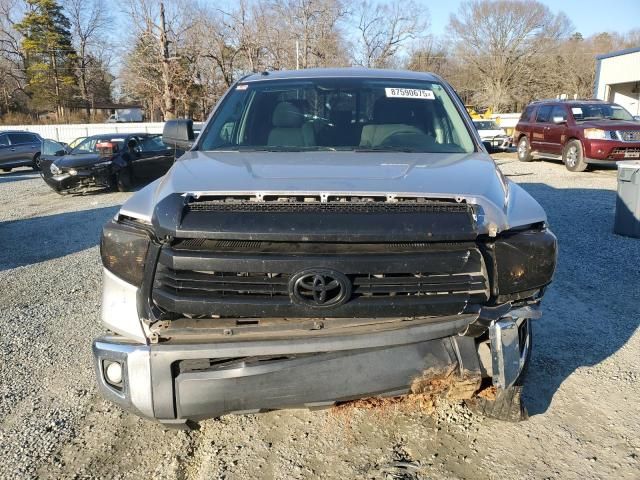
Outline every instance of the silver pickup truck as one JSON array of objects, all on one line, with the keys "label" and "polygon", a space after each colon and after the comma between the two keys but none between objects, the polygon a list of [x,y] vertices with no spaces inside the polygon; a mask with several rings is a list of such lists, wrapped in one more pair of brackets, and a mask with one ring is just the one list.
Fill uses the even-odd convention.
[{"label": "silver pickup truck", "polygon": [[[557,244],[539,204],[524,190],[503,176],[487,153],[462,103],[449,85],[436,75],[404,71],[349,69],[257,73],[240,79],[222,98],[196,140],[189,120],[167,121],[163,142],[186,151],[165,176],[134,194],[104,228],[100,245],[104,271],[102,319],[109,333],[93,342],[97,379],[102,395],[134,413],[175,427],[224,414],[292,407],[322,407],[363,397],[427,392],[430,379],[446,377],[465,383],[469,404],[492,416],[513,420],[522,419],[521,378],[530,356],[532,324],[540,317],[539,303],[555,269]],[[494,395],[475,396],[490,387]]]}]

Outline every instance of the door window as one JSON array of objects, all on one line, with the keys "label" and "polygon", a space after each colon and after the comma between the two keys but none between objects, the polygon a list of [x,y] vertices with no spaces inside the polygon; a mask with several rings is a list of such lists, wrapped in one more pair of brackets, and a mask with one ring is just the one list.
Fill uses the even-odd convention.
[{"label": "door window", "polygon": [[24,144],[35,143],[33,134],[23,133],[10,133],[8,134],[11,144]]},{"label": "door window", "polygon": [[564,106],[556,105],[558,106],[554,106],[551,112],[551,119],[553,122],[557,118],[561,118],[563,122],[564,121],[567,121],[567,112],[565,107]]},{"label": "door window", "polygon": [[526,122],[531,121],[531,117],[534,109],[534,105],[530,105],[526,107],[521,116],[521,121],[525,121]]},{"label": "door window", "polygon": [[5,146],[9,146],[9,142],[8,138],[6,134],[2,134],[1,136],[0,134],[0,147]]},{"label": "door window", "polygon": [[147,152],[167,150],[168,147],[162,142],[162,135],[155,135],[153,136],[149,136],[141,137],[139,145],[142,152]]},{"label": "door window", "polygon": [[548,123],[550,120],[551,113],[552,107],[548,105],[544,105],[539,108],[537,114],[536,118],[536,122],[541,123]]},{"label": "door window", "polygon": [[52,140],[44,139],[42,145],[42,149],[41,154],[47,156],[54,156],[60,154],[57,152],[64,152],[65,150],[64,146],[61,144]]}]

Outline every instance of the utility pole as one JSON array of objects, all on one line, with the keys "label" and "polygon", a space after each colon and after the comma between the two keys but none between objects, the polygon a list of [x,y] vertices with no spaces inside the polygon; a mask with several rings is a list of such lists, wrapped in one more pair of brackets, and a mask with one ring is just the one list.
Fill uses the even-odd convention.
[{"label": "utility pole", "polygon": [[299,70],[299,42],[300,41],[296,40],[296,70]]}]

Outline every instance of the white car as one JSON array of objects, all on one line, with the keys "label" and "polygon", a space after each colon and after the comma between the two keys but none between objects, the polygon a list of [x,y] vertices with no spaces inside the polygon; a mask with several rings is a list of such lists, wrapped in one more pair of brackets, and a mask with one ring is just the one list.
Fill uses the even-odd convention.
[{"label": "white car", "polygon": [[504,129],[499,126],[494,120],[474,120],[473,123],[480,136],[482,141],[488,148],[498,150],[505,150],[510,147],[511,139],[506,133]]}]

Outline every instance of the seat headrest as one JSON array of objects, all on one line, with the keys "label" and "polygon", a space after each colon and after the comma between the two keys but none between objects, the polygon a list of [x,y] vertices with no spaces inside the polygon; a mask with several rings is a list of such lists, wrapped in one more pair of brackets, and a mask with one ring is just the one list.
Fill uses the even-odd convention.
[{"label": "seat headrest", "polygon": [[304,120],[304,118],[299,108],[290,102],[280,102],[275,107],[272,118],[272,123],[274,127],[281,128],[296,128],[301,126]]},{"label": "seat headrest", "polygon": [[419,100],[403,99],[382,97],[375,102],[373,112],[373,121],[377,124],[406,124],[411,125],[420,124],[424,121],[425,113],[425,107],[424,100]]}]

